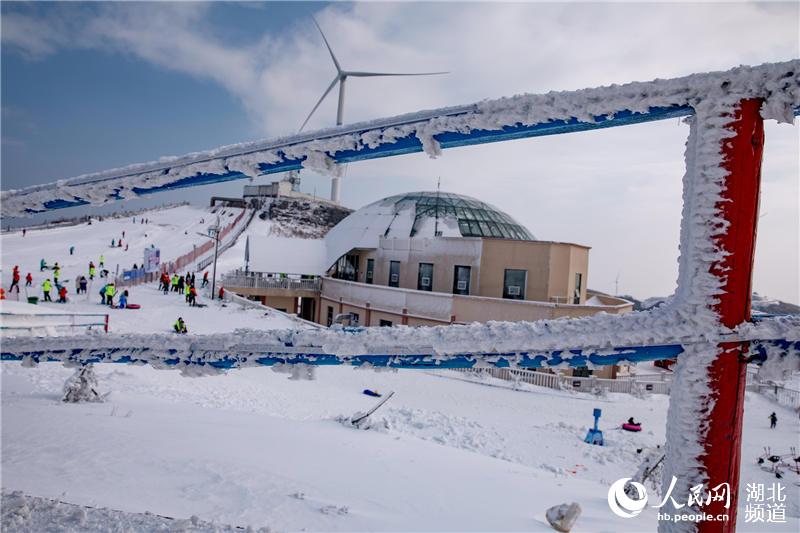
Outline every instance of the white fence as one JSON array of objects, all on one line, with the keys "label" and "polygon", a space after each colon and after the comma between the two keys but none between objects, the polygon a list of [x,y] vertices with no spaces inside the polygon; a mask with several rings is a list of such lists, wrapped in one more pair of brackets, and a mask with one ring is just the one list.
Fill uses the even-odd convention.
[{"label": "white fence", "polygon": [[321,278],[309,279],[290,278],[286,277],[282,278],[276,275],[269,278],[265,273],[255,272],[245,272],[241,270],[237,270],[222,276],[221,281],[224,287],[243,288],[282,289],[297,290],[302,290],[319,292],[321,287]]},{"label": "white fence", "polygon": [[669,394],[671,382],[664,374],[660,380],[643,377],[625,377],[617,379],[607,379],[592,377],[581,377],[567,376],[532,370],[509,368],[493,368],[453,369],[460,372],[489,375],[496,378],[511,381],[517,381],[558,390],[572,390],[586,392],[592,392],[602,388],[605,392],[622,393],[635,393],[643,392],[657,394]]},{"label": "white fence", "polygon": [[800,391],[794,390],[778,384],[765,382],[748,383],[747,390],[753,391],[768,397],[780,404],[791,407],[796,409],[800,409]]},{"label": "white fence", "polygon": [[83,330],[101,330],[107,332],[109,325],[109,314],[51,313],[34,313],[26,314],[1,312],[0,317],[0,332],[4,335],[16,336],[25,335],[40,335],[44,332],[48,334],[73,334]]}]

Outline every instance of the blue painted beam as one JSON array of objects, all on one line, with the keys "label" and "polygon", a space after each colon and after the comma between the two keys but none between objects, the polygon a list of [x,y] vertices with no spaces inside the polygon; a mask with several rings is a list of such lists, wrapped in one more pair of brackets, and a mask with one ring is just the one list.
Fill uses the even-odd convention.
[{"label": "blue painted beam", "polygon": [[[676,345],[621,347],[599,351],[571,349],[547,352],[471,353],[444,355],[425,354],[341,355],[321,353],[318,348],[290,348],[286,351],[271,350],[242,352],[234,347],[223,351],[198,350],[194,351],[162,350],[154,351],[147,347],[137,348],[110,348],[60,349],[25,351],[7,351],[5,345],[0,356],[1,361],[21,361],[27,359],[35,363],[60,361],[78,364],[101,363],[148,364],[177,368],[192,366],[207,366],[218,369],[230,369],[257,366],[272,366],[280,364],[304,364],[318,366],[343,365],[415,369],[436,369],[473,368],[485,366],[504,368],[510,367],[527,369],[594,366],[603,366],[679,358],[684,346]],[[770,340],[766,341],[751,341],[751,350],[756,361],[763,361],[769,352],[782,356],[800,356],[800,341]]]},{"label": "blue painted beam", "polygon": [[[536,137],[578,132],[650,122],[688,116],[694,112],[689,106],[653,107],[646,113],[634,112],[626,110],[617,113],[612,117],[601,115],[597,117],[595,122],[583,122],[575,118],[530,125],[517,124],[497,130],[474,130],[469,133],[446,132],[433,136],[443,149]],[[382,144],[374,148],[364,147],[359,150],[339,151],[329,155],[339,164],[344,164],[367,160],[423,152],[423,145],[415,135],[411,134],[392,143]],[[137,194],[149,194],[173,189],[224,182],[249,177],[240,173],[233,172],[226,174],[201,174],[152,188],[133,188]],[[279,162],[258,165],[263,175],[302,169],[304,158],[298,159],[283,158]],[[349,129],[338,135],[360,134],[375,128],[362,128],[360,129]],[[260,146],[258,150],[243,151],[224,155],[246,155],[264,149]],[[320,140],[335,138],[337,134],[319,135]],[[468,114],[463,111],[445,116],[455,116]],[[407,123],[398,122],[386,127],[401,126]],[[285,147],[296,145],[303,141],[286,143]],[[206,162],[225,157],[210,159],[203,159],[195,162]],[[162,173],[167,174],[172,167],[164,167]],[[408,123],[421,122],[418,119]]]}]

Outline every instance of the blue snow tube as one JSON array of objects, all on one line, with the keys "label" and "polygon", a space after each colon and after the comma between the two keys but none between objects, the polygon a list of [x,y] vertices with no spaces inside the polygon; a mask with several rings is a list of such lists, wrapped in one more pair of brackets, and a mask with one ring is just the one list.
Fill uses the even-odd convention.
[{"label": "blue snow tube", "polygon": [[378,392],[368,389],[364,389],[363,392],[363,394],[368,396],[375,397],[381,397],[381,393],[380,395]]}]

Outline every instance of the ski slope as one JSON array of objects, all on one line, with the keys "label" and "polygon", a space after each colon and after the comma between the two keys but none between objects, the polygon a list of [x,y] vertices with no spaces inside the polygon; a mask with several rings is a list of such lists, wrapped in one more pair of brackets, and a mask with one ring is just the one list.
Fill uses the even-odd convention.
[{"label": "ski slope", "polygon": [[[191,332],[208,334],[230,332],[238,328],[248,328],[257,330],[299,328],[299,324],[285,316],[254,309],[242,310],[238,306],[210,301],[201,290],[198,301],[208,307],[190,307],[181,295],[160,293],[154,284],[146,284],[127,288],[130,303],[140,304],[143,308],[136,310],[110,308],[100,304],[99,290],[107,281],[98,277],[91,281],[86,294],[75,295],[75,279],[80,275],[88,276],[89,260],[98,265],[102,254],[111,278],[119,265],[120,271],[142,263],[144,249],[152,245],[160,249],[163,263],[190,251],[208,240],[197,233],[207,234],[208,225],[214,224],[218,213],[223,225],[240,213],[239,208],[221,208],[215,209],[180,206],[148,211],[134,217],[108,218],[90,224],[31,230],[23,237],[21,231],[4,233],[0,239],[2,246],[2,282],[5,289],[10,287],[13,266],[19,265],[22,279],[19,303],[13,302],[1,306],[6,311],[29,314],[52,313],[109,313],[110,333],[169,333],[174,322],[179,316],[184,318]],[[67,304],[39,302],[35,307],[24,304],[26,295],[42,297],[41,284],[47,278],[53,279],[51,270],[39,271],[39,262],[43,257],[49,266],[58,261],[62,271],[60,279],[69,291]],[[79,329],[54,332],[50,330],[34,329],[31,335],[84,333]],[[118,241],[124,230],[127,249],[110,246],[112,239]],[[33,286],[25,289],[24,280],[27,271],[33,274]],[[243,265],[243,254],[238,254],[238,262],[229,260],[232,269]],[[73,256],[69,254],[70,245],[75,247]],[[148,224],[141,224],[142,217],[148,219]],[[50,295],[57,299],[55,288]],[[16,295],[6,294],[11,299]],[[199,272],[198,285],[202,276]]]},{"label": "ski slope", "polygon": [[[638,467],[636,448],[663,444],[668,397],[655,395],[641,400],[620,394],[604,398],[531,387],[514,390],[504,381],[469,382],[463,373],[406,371],[379,373],[348,368],[318,368],[316,381],[291,381],[285,374],[259,369],[244,369],[213,377],[190,378],[145,367],[97,365],[102,392],[113,391],[107,404],[65,405],[59,401],[60,387],[72,371],[54,363],[32,369],[5,362],[2,375],[3,429],[2,454],[3,488],[77,504],[106,507],[128,513],[148,512],[184,519],[195,516],[204,521],[277,530],[352,531],[551,531],[543,516],[549,506],[576,500],[584,510],[574,531],[655,531],[655,509],[647,508],[638,518],[626,520],[612,515],[605,500],[609,486],[615,480],[633,475]],[[795,444],[800,425],[795,413],[747,393],[741,488],[752,482],[771,483],[776,478],[758,469],[754,462],[765,444],[782,451]],[[335,420],[371,406],[377,401],[360,393],[365,388],[397,393],[375,416],[373,430],[356,430]],[[799,524],[798,489],[787,479],[787,524],[739,524],[738,531],[796,531]],[[582,443],[594,406],[604,409],[600,425],[608,445],[596,447]],[[644,432],[635,435],[614,428],[632,415],[643,422]],[[774,410],[779,414],[779,429],[769,430],[767,416]]]}]

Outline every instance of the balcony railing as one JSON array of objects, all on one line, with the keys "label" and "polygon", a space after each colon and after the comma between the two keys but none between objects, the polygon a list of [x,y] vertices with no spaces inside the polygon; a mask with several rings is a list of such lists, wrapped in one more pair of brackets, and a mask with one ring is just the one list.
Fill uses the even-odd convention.
[{"label": "balcony railing", "polygon": [[269,273],[253,272],[246,272],[239,270],[222,276],[222,285],[227,288],[279,289],[309,291],[319,292],[321,288],[321,278],[309,279],[305,279],[286,277],[281,278],[279,274],[275,273],[270,276]]}]

